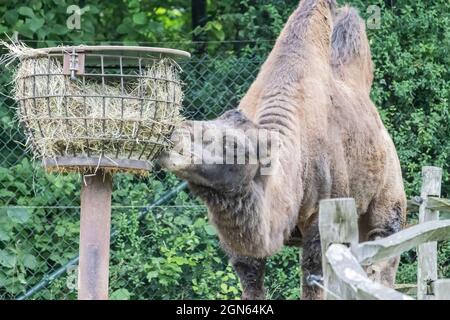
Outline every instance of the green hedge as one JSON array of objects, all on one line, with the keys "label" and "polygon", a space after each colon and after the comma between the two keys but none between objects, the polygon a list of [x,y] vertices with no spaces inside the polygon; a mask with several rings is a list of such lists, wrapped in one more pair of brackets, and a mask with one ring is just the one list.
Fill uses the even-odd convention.
[{"label": "green hedge", "polygon": [[[376,69],[372,96],[397,147],[408,196],[418,195],[420,185],[420,170],[424,164],[444,167],[443,196],[450,197],[449,168],[450,143],[449,94],[450,3],[446,0],[417,1],[399,0],[395,1],[371,1],[381,7],[381,28],[368,31]],[[118,299],[237,298],[240,291],[238,282],[217,242],[217,238],[206,219],[205,209],[187,193],[181,192],[170,205],[155,210],[142,221],[137,221],[139,208],[116,208],[113,213],[114,224],[119,232],[111,258],[111,296]],[[24,141],[17,124],[13,120],[13,101],[0,94],[0,298],[13,298],[41,279],[44,275],[76,254],[78,237],[78,209],[71,207],[78,204],[79,177],[47,175],[30,163],[22,145]],[[195,32],[204,32],[210,40],[252,40],[252,42],[211,42],[207,49],[208,58],[196,57],[185,67],[187,88],[186,111],[194,118],[211,118],[227,109],[234,107],[251,82],[296,1],[242,1],[210,2],[210,25]],[[86,17],[87,28],[75,34],[64,29],[65,7],[54,5],[52,1],[13,1],[0,5],[0,31],[18,31],[22,37],[43,41],[38,46],[51,45],[50,39],[69,41],[113,40],[117,41],[180,40],[188,34],[189,13],[183,1],[156,2],[162,9],[151,9],[137,1],[112,1],[96,5]],[[150,203],[178,183],[170,174],[159,173],[143,180],[120,174],[115,180],[114,204],[143,206]],[[288,248],[269,260],[267,283],[269,296],[273,298],[297,298],[299,281],[298,250]],[[39,298],[75,298],[73,274],[69,273],[35,296]],[[397,280],[400,284],[416,282],[416,253],[412,251],[403,254]],[[450,245],[446,242],[439,245],[439,276],[450,278]],[[9,94],[9,75],[4,71],[0,76],[2,93]],[[362,1],[349,1],[358,7],[364,17],[366,4]],[[109,35],[111,21],[124,27]],[[33,32],[40,19],[47,21],[41,31]],[[24,210],[10,207],[13,205],[41,207]],[[410,214],[409,222],[414,224],[418,215]],[[135,30],[129,34],[120,33],[124,29]],[[171,19],[165,18],[164,10],[170,13]],[[33,17],[28,10],[18,7],[32,8]],[[100,11],[104,14],[101,19],[96,19]]]}]

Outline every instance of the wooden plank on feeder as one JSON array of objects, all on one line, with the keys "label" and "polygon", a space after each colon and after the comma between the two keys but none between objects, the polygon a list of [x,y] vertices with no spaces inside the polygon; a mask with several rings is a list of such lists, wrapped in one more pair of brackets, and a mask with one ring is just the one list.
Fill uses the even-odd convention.
[{"label": "wooden plank on feeder", "polygon": [[88,175],[84,177],[81,193],[80,242],[80,252],[78,282],[78,300],[108,300],[109,257],[110,237],[111,211],[112,176],[100,170],[94,175]]}]

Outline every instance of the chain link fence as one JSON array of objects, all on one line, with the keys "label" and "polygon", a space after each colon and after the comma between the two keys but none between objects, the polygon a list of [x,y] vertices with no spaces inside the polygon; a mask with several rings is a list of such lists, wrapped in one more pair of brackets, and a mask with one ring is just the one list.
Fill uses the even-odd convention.
[{"label": "chain link fence", "polygon": [[[207,223],[205,207],[196,199],[192,198],[176,178],[169,173],[157,169],[147,177],[137,177],[121,174],[115,176],[113,198],[113,226],[110,268],[110,296],[114,299],[223,298],[235,298],[239,296],[238,281],[218,244],[214,229]],[[46,174],[40,165],[25,149],[25,138],[14,116],[15,102],[9,97],[11,88],[9,74],[3,73],[0,104],[0,299],[76,299],[76,270],[79,235],[79,197],[81,177],[75,174]],[[184,113],[188,119],[211,119],[236,106],[256,75],[263,59],[233,56],[216,58],[205,56],[179,62],[184,71],[183,78],[185,85]],[[286,274],[286,280],[292,281],[292,277]]]}]

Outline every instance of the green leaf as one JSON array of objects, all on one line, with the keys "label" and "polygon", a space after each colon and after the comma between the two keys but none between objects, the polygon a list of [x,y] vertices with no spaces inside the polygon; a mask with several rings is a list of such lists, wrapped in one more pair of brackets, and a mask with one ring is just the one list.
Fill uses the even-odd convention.
[{"label": "green leaf", "polygon": [[10,198],[15,197],[15,193],[12,192],[7,190],[1,189],[0,192],[0,197]]},{"label": "green leaf", "polygon": [[0,272],[0,288],[5,287],[7,283],[8,279],[8,278],[4,273]]},{"label": "green leaf", "polygon": [[63,237],[65,235],[66,231],[66,227],[61,225],[57,225],[55,228],[55,232],[59,237]]},{"label": "green leaf", "polygon": [[59,35],[64,35],[68,33],[68,30],[66,26],[67,25],[63,25],[55,24],[53,28],[52,29],[52,33]]},{"label": "green leaf", "polygon": [[27,282],[25,278],[25,274],[23,273],[18,273],[17,276],[17,280],[19,280],[19,283],[22,284],[26,284]]},{"label": "green leaf", "polygon": [[24,184],[25,183],[19,182],[14,182],[14,187],[23,194],[25,195],[29,194],[30,190],[31,189]]},{"label": "green leaf", "polygon": [[2,230],[0,227],[0,241],[5,241],[5,242],[10,240],[10,238],[9,234],[6,230]]},{"label": "green leaf", "polygon": [[193,225],[194,228],[198,228],[205,225],[206,223],[205,219],[203,218],[197,218]]},{"label": "green leaf", "polygon": [[86,9],[86,11],[90,13],[91,14],[96,14],[100,13],[101,10],[97,7],[91,4],[89,4],[89,5],[81,9]]},{"label": "green leaf", "polygon": [[151,271],[147,273],[147,280],[150,281],[153,279],[158,277],[159,275],[160,274],[156,271]]},{"label": "green leaf", "polygon": [[138,25],[142,25],[146,23],[147,19],[146,14],[142,12],[141,12],[133,15],[133,22]]},{"label": "green leaf", "polygon": [[16,30],[20,33],[19,34],[28,38],[33,38],[34,33],[29,29],[28,25],[22,24],[23,25],[19,25]]},{"label": "green leaf", "polygon": [[16,256],[7,252],[6,250],[0,250],[0,265],[2,265],[5,267],[10,268],[14,268],[16,264]]},{"label": "green leaf", "polygon": [[227,284],[223,283],[220,285],[220,288],[225,292],[227,292],[228,288]]},{"label": "green leaf", "polygon": [[213,226],[209,225],[205,225],[204,228],[207,234],[213,236],[211,235],[215,235],[217,234],[215,228]]},{"label": "green leaf", "polygon": [[22,262],[25,267],[31,269],[35,269],[37,265],[37,261],[35,257],[36,256],[34,256],[30,254],[25,254],[22,259]]},{"label": "green leaf", "polygon": [[225,38],[225,34],[223,30],[219,30],[215,29],[214,32],[215,36],[218,40],[223,41]]},{"label": "green leaf", "polygon": [[223,29],[222,24],[218,21],[212,21],[211,23],[214,29],[218,30],[222,30]]},{"label": "green leaf", "polygon": [[139,0],[129,0],[128,3],[129,8],[139,8]]},{"label": "green leaf", "polygon": [[179,215],[181,216],[177,216],[174,220],[174,223],[178,225],[191,225],[192,223],[192,221],[187,217],[183,215]]},{"label": "green leaf", "polygon": [[17,10],[9,10],[5,12],[4,17],[5,21],[10,25],[15,25],[18,19],[18,15],[16,11]]},{"label": "green leaf", "polygon": [[34,13],[32,9],[28,7],[24,6],[20,7],[17,11],[20,15],[26,16],[32,18],[34,17]]},{"label": "green leaf", "polygon": [[30,216],[27,209],[25,208],[8,208],[7,211],[8,217],[9,217],[15,222],[21,224],[26,223],[29,219]]},{"label": "green leaf", "polygon": [[130,292],[126,289],[123,288],[121,289],[116,290],[111,294],[110,299],[113,300],[129,300],[131,296]]},{"label": "green leaf", "polygon": [[129,33],[130,29],[130,25],[125,23],[123,23],[119,25],[116,30],[119,34],[125,34]]},{"label": "green leaf", "polygon": [[33,9],[38,10],[42,8],[42,3],[40,2],[36,2],[34,3],[33,4]]}]

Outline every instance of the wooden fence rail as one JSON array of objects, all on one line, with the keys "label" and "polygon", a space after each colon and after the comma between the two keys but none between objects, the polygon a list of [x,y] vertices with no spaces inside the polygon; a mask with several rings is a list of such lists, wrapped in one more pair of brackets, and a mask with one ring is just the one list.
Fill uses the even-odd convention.
[{"label": "wooden fence rail", "polygon": [[331,269],[338,288],[336,289],[336,295],[346,300],[353,299],[362,299],[366,300],[370,299],[385,300],[407,300],[412,298],[395,290],[382,285],[369,279],[361,266],[346,245],[338,244],[332,244],[328,249],[326,253],[326,257]]},{"label": "wooden fence rail", "polygon": [[378,240],[360,243],[351,247],[351,251],[361,265],[368,265],[383,260],[398,256],[405,251],[407,251],[421,244],[433,241],[439,241],[449,239],[450,235],[450,220],[444,220],[442,221],[432,221],[419,224],[401,231],[388,237]]},{"label": "wooden fence rail", "polygon": [[418,270],[417,299],[450,299],[450,279],[437,279],[437,241],[450,240],[450,220],[439,220],[439,211],[450,213],[450,201],[432,196],[440,196],[442,169],[434,167],[424,167],[422,171],[423,178],[422,183],[421,196],[408,202],[409,209],[419,209],[419,224],[401,231],[388,237],[378,240],[358,243],[358,219],[354,200],[350,198],[321,200],[319,214],[319,227],[322,250],[323,279],[326,290],[325,294],[327,299],[412,299],[412,297],[373,281],[367,275],[362,267],[397,256],[406,251],[418,246]]},{"label": "wooden fence rail", "polygon": [[[440,217],[442,218],[449,219],[450,217],[450,200],[448,199],[439,198],[435,197],[427,197],[426,209],[434,211],[439,211]],[[408,201],[408,206],[407,208],[409,212],[419,211],[419,208],[422,203],[422,199],[420,197],[416,197]]]}]

